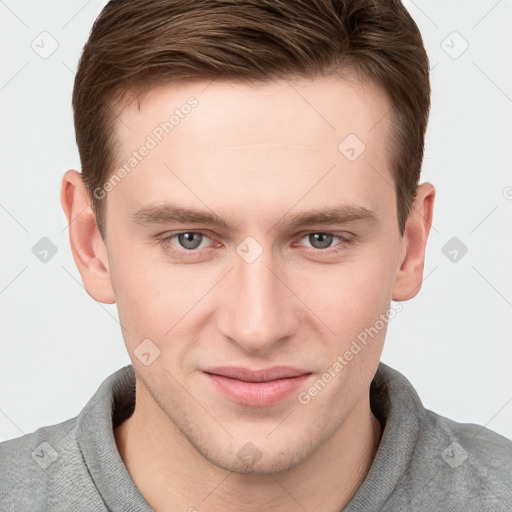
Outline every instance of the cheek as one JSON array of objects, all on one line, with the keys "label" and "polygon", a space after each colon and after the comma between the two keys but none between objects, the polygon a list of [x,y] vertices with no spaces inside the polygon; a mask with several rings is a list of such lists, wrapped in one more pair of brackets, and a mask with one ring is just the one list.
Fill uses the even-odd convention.
[{"label": "cheek", "polygon": [[373,249],[339,264],[320,267],[310,274],[304,273],[301,279],[301,295],[308,306],[336,333],[346,332],[350,328],[364,328],[368,322],[373,323],[378,316],[389,308],[392,291],[392,285],[394,278],[393,257],[382,250]]},{"label": "cheek", "polygon": [[[314,321],[326,335],[322,357],[324,370],[320,378],[329,379],[328,389],[316,403],[319,408],[330,401],[337,403],[341,410],[358,401],[361,397],[362,390],[367,389],[374,375],[380,359],[387,329],[387,319],[395,317],[395,313],[391,311],[391,286],[393,274],[393,252],[373,249],[364,256],[332,267],[325,267],[309,279],[304,279],[301,293],[308,299],[304,301],[319,320]],[[332,407],[327,407],[322,414],[328,415]]]},{"label": "cheek", "polygon": [[[211,300],[217,292],[211,288],[225,272],[225,268],[207,264],[195,264],[173,265],[166,261],[164,250],[157,246],[135,247],[119,238],[113,241],[110,252],[111,276],[121,323],[125,329],[125,340],[130,347],[146,338],[164,341],[176,337],[185,329],[192,338],[197,323],[192,320],[200,318],[203,329],[208,314],[216,312],[211,307]],[[340,343],[347,344],[363,330],[372,325],[390,306],[393,271],[393,250],[389,245],[385,247],[374,243],[351,253],[337,264],[324,265],[300,263],[289,268],[285,279],[307,308],[302,313],[309,317],[324,330],[326,325]],[[296,300],[290,300],[290,307],[305,309]]]},{"label": "cheek", "polygon": [[166,335],[171,336],[176,329],[174,327],[194,308],[211,286],[213,277],[207,272],[194,265],[188,265],[184,268],[166,263],[159,247],[130,250],[126,247],[119,246],[112,258],[111,275],[120,320],[128,335],[134,342],[145,337],[157,340],[164,340]]}]

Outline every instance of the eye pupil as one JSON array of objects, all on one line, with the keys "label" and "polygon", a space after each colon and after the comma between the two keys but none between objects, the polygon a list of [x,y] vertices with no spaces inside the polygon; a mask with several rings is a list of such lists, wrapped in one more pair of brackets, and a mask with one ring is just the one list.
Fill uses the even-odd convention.
[{"label": "eye pupil", "polygon": [[320,249],[328,247],[332,244],[333,239],[333,235],[324,233],[315,233],[309,235],[309,240],[312,246],[316,248]]},{"label": "eye pupil", "polygon": [[[194,249],[198,247],[201,243],[202,239],[202,235],[199,233],[188,232],[186,233],[182,233],[178,235],[178,241],[181,246],[187,249]],[[194,237],[198,237],[195,239],[194,241]]]}]

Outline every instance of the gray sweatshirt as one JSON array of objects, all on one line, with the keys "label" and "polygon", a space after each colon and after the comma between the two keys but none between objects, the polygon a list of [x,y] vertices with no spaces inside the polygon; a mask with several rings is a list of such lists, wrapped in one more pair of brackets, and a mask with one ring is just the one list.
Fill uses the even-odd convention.
[{"label": "gray sweatshirt", "polygon": [[[512,441],[485,428],[472,424],[460,424],[425,409],[411,384],[403,375],[381,362],[370,389],[371,408],[384,427],[381,441],[368,475],[344,512],[400,511],[479,512],[512,512]],[[133,367],[128,365],[107,378],[77,417],[0,444],[0,510],[7,512],[46,511],[101,512],[148,512],[152,510],[137,489],[121,458],[116,446],[113,429],[133,413],[135,398],[135,380]]]}]

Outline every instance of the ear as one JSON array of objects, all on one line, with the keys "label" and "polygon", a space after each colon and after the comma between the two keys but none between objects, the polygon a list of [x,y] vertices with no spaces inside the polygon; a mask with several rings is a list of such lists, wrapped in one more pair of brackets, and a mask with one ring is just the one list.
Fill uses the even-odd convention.
[{"label": "ear", "polygon": [[115,302],[115,297],[110,278],[108,260],[107,248],[98,230],[95,215],[91,207],[89,195],[83,182],[81,173],[70,169],[63,175],[61,190],[61,203],[68,221],[70,243],[73,256],[86,290],[90,296],[99,302],[111,304]]},{"label": "ear", "polygon": [[429,183],[423,183],[417,187],[417,195],[409,213],[402,242],[401,266],[396,275],[393,288],[392,299],[396,301],[406,301],[417,295],[422,286],[426,245],[432,222],[435,193],[434,187]]}]

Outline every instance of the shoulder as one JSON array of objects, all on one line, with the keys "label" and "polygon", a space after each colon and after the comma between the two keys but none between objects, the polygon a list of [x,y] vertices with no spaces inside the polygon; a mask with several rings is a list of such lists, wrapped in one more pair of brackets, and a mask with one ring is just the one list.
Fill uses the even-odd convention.
[{"label": "shoulder", "polygon": [[102,503],[96,501],[96,497],[88,483],[90,478],[82,459],[80,450],[76,440],[77,417],[55,425],[43,427],[32,433],[0,443],[0,501],[6,511],[38,510],[42,511],[81,510],[84,503],[96,506],[95,510],[104,510]]},{"label": "shoulder", "polygon": [[483,426],[469,423],[460,423],[425,408],[414,388],[404,375],[381,362],[372,385],[371,402],[372,409],[385,423],[381,445],[377,454],[374,475],[382,486],[382,477],[387,478],[389,494],[386,498],[386,506],[381,506],[380,510],[463,510],[467,512],[480,512],[487,509],[496,512],[512,511],[512,441]]},{"label": "shoulder", "polygon": [[31,477],[35,480],[43,480],[47,478],[49,473],[39,470],[49,468],[58,458],[64,447],[68,448],[73,445],[73,437],[76,418],[54,425],[40,428],[32,433],[0,443],[1,491],[5,490],[5,484],[11,480],[15,482],[20,479],[20,475]]},{"label": "shoulder", "polygon": [[468,456],[471,454],[475,459],[491,463],[496,462],[500,462],[506,464],[510,467],[512,464],[512,441],[509,439],[483,426],[470,423],[460,423],[440,415],[427,409],[427,415],[433,428],[437,430],[440,434],[457,437],[469,449]]},{"label": "shoulder", "polygon": [[485,478],[487,476],[493,477],[500,476],[512,483],[512,441],[501,435],[483,426],[470,423],[460,423],[426,409],[427,416],[432,428],[440,438],[451,442],[442,453],[442,457],[450,467],[454,467],[468,462],[475,475]]},{"label": "shoulder", "polygon": [[483,426],[469,423],[459,423],[425,408],[427,423],[422,433],[423,441],[422,445],[430,452],[422,455],[430,462],[432,471],[428,477],[436,484],[439,502],[450,502],[467,503],[467,510],[490,510],[499,511],[512,510],[512,441]]}]

